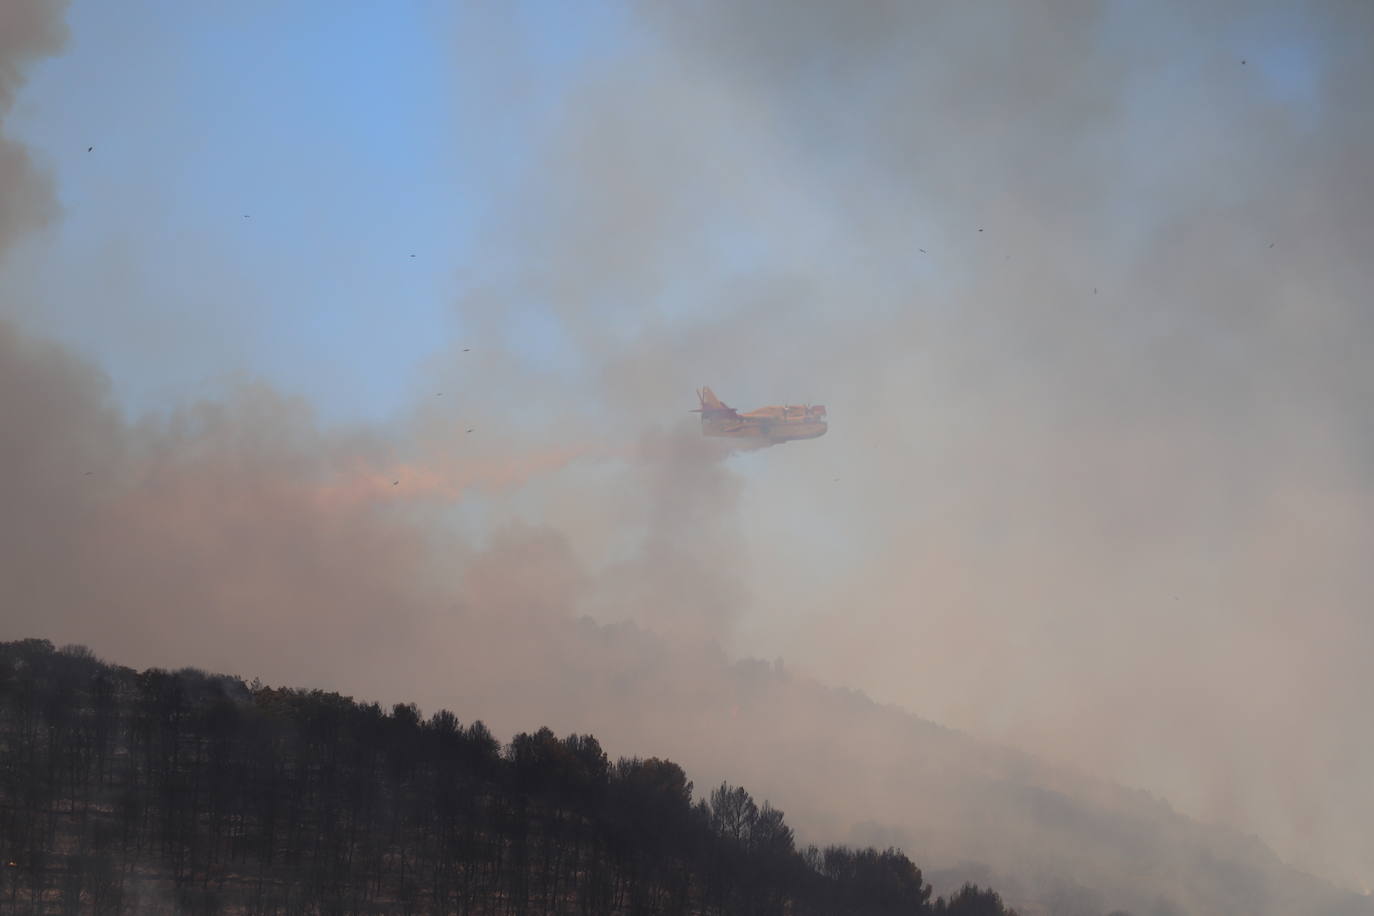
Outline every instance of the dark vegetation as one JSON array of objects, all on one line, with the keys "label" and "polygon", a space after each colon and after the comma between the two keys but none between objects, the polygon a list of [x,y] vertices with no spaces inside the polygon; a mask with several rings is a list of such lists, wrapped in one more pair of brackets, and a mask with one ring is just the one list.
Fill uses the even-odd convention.
[{"label": "dark vegetation", "polygon": [[384,709],[320,690],[273,689],[191,669],[137,671],[101,662],[81,646],[56,651],[45,639],[0,644],[0,911],[19,913],[351,913],[568,914],[945,914],[957,916],[1010,913],[994,892],[969,885],[949,899],[933,899],[920,870],[898,850],[798,847],[781,811],[726,783],[693,803],[693,786],[680,766],[658,758],[609,760],[593,736],[557,737],[546,728],[518,735],[504,748],[479,720],[465,725],[446,710],[424,719],[413,704]]}]

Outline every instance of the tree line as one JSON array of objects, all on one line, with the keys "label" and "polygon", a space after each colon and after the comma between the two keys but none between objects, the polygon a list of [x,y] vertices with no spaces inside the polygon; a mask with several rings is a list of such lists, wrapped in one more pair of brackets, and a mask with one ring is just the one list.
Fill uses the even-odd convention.
[{"label": "tree line", "polygon": [[0,644],[0,911],[18,913],[357,914],[383,913],[500,916],[902,916],[1015,916],[994,891],[968,884],[948,899],[934,898],[918,867],[897,849],[800,846],[782,811],[725,782],[694,800],[694,785],[677,763],[653,757],[609,759],[593,735],[557,736],[547,728],[517,735],[504,747],[479,720],[464,724],[448,709],[424,718],[413,703],[384,708],[321,690],[279,689],[191,669],[139,671],[102,662],[84,648],[33,639]]}]

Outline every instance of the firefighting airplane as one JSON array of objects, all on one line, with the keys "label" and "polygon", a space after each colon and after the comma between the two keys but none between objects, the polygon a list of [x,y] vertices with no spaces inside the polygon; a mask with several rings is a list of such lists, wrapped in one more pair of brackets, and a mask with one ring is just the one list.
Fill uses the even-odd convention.
[{"label": "firefighting airplane", "polygon": [[704,387],[697,392],[701,407],[692,411],[701,413],[702,434],[706,436],[763,439],[773,444],[795,440],[816,438],[825,434],[828,428],[826,408],[820,405],[765,406],[743,414],[720,401],[709,387]]}]

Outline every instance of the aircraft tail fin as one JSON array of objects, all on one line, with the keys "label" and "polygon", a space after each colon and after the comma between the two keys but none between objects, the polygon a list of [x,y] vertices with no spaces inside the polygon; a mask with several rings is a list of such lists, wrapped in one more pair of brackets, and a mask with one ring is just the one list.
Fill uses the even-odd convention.
[{"label": "aircraft tail fin", "polygon": [[703,414],[703,420],[708,415],[720,416],[725,415],[736,415],[735,410],[722,402],[709,387],[703,387],[697,391],[700,407],[692,411]]}]

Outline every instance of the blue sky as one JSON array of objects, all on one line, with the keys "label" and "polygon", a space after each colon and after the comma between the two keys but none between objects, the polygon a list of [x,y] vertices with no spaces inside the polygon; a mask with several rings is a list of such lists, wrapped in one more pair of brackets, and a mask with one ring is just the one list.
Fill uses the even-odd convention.
[{"label": "blue sky", "polygon": [[[291,393],[306,394],[326,418],[371,420],[391,415],[414,396],[420,364],[465,331],[456,304],[465,279],[477,272],[466,260],[483,221],[492,218],[520,161],[522,123],[481,117],[487,90],[460,61],[465,21],[446,4],[418,2],[246,4],[208,16],[200,5],[168,3],[113,4],[77,1],[68,14],[71,36],[64,53],[37,66],[10,127],[53,173],[63,213],[51,232],[20,250],[30,322],[96,358],[111,375],[120,398],[134,411],[167,406],[236,374],[262,377]],[[517,50],[532,67],[535,110],[555,105],[573,70],[617,35],[616,19],[592,5],[549,4],[521,7]],[[558,360],[559,332],[535,302],[512,317],[529,359]],[[137,305],[116,317],[90,304],[112,285]],[[92,260],[102,265],[91,272],[70,269]]]},{"label": "blue sky", "polygon": [[[166,407],[244,375],[264,378],[289,393],[305,394],[327,420],[376,420],[395,414],[425,385],[424,366],[466,331],[458,304],[467,283],[483,277],[489,266],[473,262],[474,240],[508,207],[537,135],[587,64],[621,52],[641,38],[615,3],[530,2],[485,8],[430,2],[226,2],[209,16],[199,3],[76,1],[67,15],[72,35],[64,53],[37,66],[9,127],[53,173],[64,213],[48,234],[21,248],[12,283],[31,323],[100,361],[131,411]],[[1313,95],[1313,58],[1292,18],[1257,19],[1225,53],[1250,56],[1276,98],[1300,110]],[[509,311],[505,341],[534,364],[574,367],[577,359],[546,303],[528,302]],[[730,270],[747,278],[749,255],[768,240],[726,235],[717,254]],[[1138,103],[1145,113],[1196,76],[1184,62],[1173,85],[1142,86]],[[112,291],[122,300],[118,315],[91,304]],[[492,76],[522,81],[522,90],[484,85]]]}]

